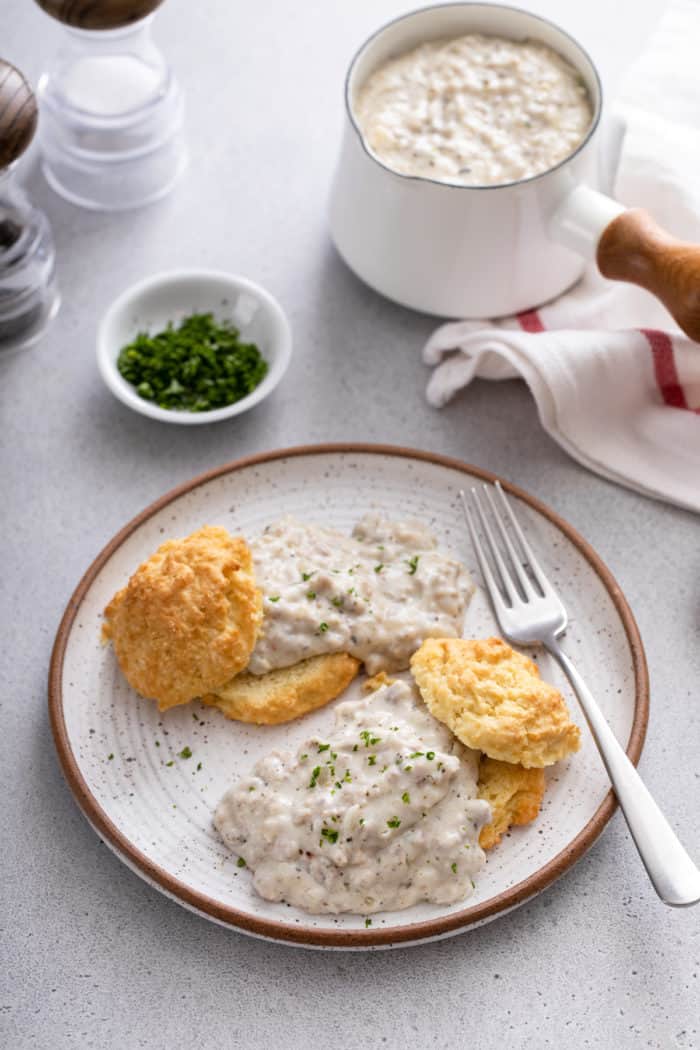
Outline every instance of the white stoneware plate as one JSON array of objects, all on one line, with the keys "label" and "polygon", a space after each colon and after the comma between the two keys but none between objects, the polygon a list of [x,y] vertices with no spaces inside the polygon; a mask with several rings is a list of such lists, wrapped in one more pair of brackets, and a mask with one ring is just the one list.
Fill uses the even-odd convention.
[{"label": "white stoneware plate", "polygon": [[[458,489],[494,477],[461,462],[409,450],[357,445],[308,447],[260,455],[216,469],[167,494],[123,528],[92,564],[72,597],[57,634],[50,671],[49,702],[53,732],[63,770],[80,807],[97,832],[130,867],[158,889],[207,918],[250,934],[311,947],[374,948],[416,943],[452,934],[496,917],[538,893],[576,862],[602,832],[616,806],[602,764],[586,728],[580,753],[549,770],[543,810],[534,825],[513,830],[490,855],[469,901],[448,907],[425,904],[398,912],[375,915],[368,929],[363,915],[310,916],[284,904],[265,902],[253,893],[249,872],[239,869],[211,826],[212,809],[228,786],[273,747],[296,748],[310,733],[321,733],[333,723],[333,705],[286,725],[262,728],[225,720],[219,712],[196,703],[161,714],[127,687],[110,648],[100,645],[101,612],[113,594],[165,538],[184,536],[204,524],[218,524],[251,537],[283,513],[348,530],[363,513],[375,508],[397,517],[416,517],[434,529],[440,544],[461,559],[480,582],[458,504]],[[546,507],[504,481],[533,545],[568,607],[570,622],[564,645],[587,680],[615,732],[634,762],[640,757],[648,714],[648,679],[639,633],[624,597],[600,559],[578,534]],[[480,587],[465,616],[465,635],[480,637],[498,633],[485,596]],[[585,725],[568,684],[545,656],[539,657],[543,675],[562,689],[575,719]],[[346,695],[359,691],[359,679]],[[188,747],[192,757],[179,756]]]}]

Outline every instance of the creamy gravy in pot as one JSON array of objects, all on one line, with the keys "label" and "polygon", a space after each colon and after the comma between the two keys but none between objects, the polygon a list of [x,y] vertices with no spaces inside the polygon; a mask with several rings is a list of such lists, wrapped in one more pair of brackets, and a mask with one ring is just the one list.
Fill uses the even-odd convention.
[{"label": "creamy gravy in pot", "polygon": [[491,819],[489,803],[475,798],[479,754],[466,748],[427,711],[413,686],[398,681],[361,700],[338,705],[335,728],[327,737],[311,737],[295,755],[277,750],[258,762],[251,775],[243,778],[222,797],[213,820],[225,843],[252,872],[255,890],[267,900],[285,901],[310,913],[369,912],[401,909],[421,901],[450,905],[470,895],[485,857],[477,842],[480,828]]},{"label": "creamy gravy in pot", "polygon": [[536,41],[517,41],[495,36],[469,34],[453,39],[428,42],[380,66],[359,89],[353,108],[368,149],[395,172],[452,183],[479,186],[509,183],[545,172],[570,155],[585,137],[593,116],[591,100],[578,72],[559,53]]},{"label": "creamy gravy in pot", "polygon": [[264,596],[264,620],[262,634],[255,647],[247,670],[256,675],[323,653],[346,652],[363,661],[368,674],[408,668],[410,657],[427,637],[454,637],[460,635],[466,606],[473,587],[462,565],[437,551],[435,539],[423,525],[413,522],[390,522],[376,514],[368,514],[355,526],[352,536],[287,517],[266,529],[262,536],[251,542],[257,583]]}]

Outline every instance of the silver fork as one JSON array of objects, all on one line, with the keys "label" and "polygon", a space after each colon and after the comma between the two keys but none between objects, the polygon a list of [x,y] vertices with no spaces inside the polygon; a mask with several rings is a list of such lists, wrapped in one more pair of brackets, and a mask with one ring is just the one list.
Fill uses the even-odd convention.
[{"label": "silver fork", "polygon": [[[565,608],[532,552],[500,485],[497,481],[494,486],[483,485],[483,492],[490,514],[485,511],[481,496],[475,487],[471,489],[473,504],[485,541],[480,538],[465,492],[460,493],[469,532],[500,629],[509,642],[526,645],[540,643],[553,656],[567,676],[577,696],[611,781],[619,803],[645,868],[658,895],[666,904],[679,907],[692,905],[700,901],[700,872],[680,843],[615,736],[582,678],[557,641],[568,625]],[[510,525],[514,538],[509,533],[506,522]],[[493,493],[495,487],[499,506]]]}]

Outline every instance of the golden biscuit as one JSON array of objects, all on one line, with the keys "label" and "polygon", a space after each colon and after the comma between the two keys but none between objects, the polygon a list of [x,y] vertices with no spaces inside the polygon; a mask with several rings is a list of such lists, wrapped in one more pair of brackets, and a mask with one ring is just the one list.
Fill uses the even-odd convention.
[{"label": "golden biscuit", "polygon": [[479,750],[493,758],[530,768],[550,765],[580,748],[580,730],[570,719],[564,699],[554,687],[542,681],[535,663],[496,637],[485,640],[428,639],[411,658],[411,669],[422,696],[433,716],[446,724],[466,746]]},{"label": "golden biscuit", "polygon": [[361,662],[346,653],[316,655],[292,666],[273,670],[259,676],[248,673],[241,674],[217,690],[202,697],[204,704],[216,707],[228,718],[256,724],[279,724],[301,716],[324,705],[342,693],[358,673]]},{"label": "golden biscuit", "polygon": [[527,824],[534,820],[539,813],[545,789],[545,777],[543,768],[526,769],[522,766],[499,761],[483,755],[480,763],[477,793],[479,798],[490,802],[493,820],[480,831],[479,843],[483,850],[489,850],[499,843],[502,836],[511,826]]},{"label": "golden biscuit", "polygon": [[204,527],[186,538],[167,541],[134,572],[127,585],[114,596],[104,612],[103,639],[112,640],[119,665],[132,687],[145,697],[156,700],[161,711],[185,703],[224,684],[246,666],[262,624],[262,598],[254,580],[251,552],[242,537],[233,537],[222,527]]}]

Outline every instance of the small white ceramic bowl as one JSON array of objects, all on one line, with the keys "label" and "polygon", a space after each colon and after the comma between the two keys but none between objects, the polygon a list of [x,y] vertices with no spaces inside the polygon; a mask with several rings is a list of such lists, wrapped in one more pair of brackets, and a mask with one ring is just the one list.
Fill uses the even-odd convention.
[{"label": "small white ceramic bowl", "polygon": [[[126,405],[143,415],[166,422],[191,425],[209,423],[235,416],[256,405],[272,391],[282,378],[290,360],[292,344],[290,328],[286,316],[277,301],[262,287],[245,278],[224,272],[204,270],[180,270],[155,275],[130,287],[114,301],[99,324],[97,339],[97,360],[101,375],[111,392]],[[143,330],[153,334],[164,329],[170,321],[176,326],[189,314],[211,312],[217,321],[230,320],[239,330],[244,341],[255,343],[268,365],[268,372],[260,384],[247,396],[227,406],[203,412],[164,409],[140,397],[133,386],[120,375],[116,364],[119,352]]]}]

